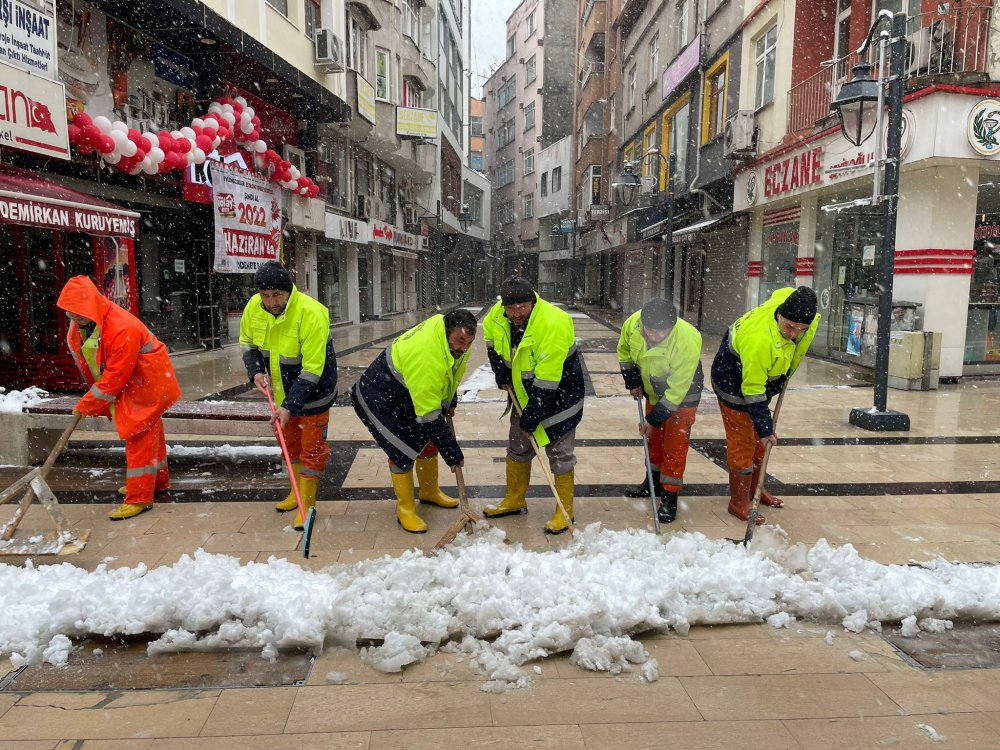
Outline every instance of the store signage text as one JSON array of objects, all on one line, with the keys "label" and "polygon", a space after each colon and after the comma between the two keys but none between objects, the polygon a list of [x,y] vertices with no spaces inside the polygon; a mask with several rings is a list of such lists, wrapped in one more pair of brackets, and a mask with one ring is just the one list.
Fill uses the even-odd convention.
[{"label": "store signage text", "polygon": [[768,199],[799,188],[820,183],[822,179],[821,166],[822,147],[818,147],[795,155],[764,168],[764,196]]},{"label": "store signage text", "polygon": [[326,238],[360,244],[368,244],[372,239],[372,228],[368,222],[364,222],[331,212],[326,212],[325,233]]},{"label": "store signage text", "polygon": [[0,64],[0,145],[6,146],[50,157],[69,159],[68,125],[63,113],[65,95],[62,84],[44,79],[4,63]]},{"label": "store signage text", "polygon": [[384,223],[383,225],[373,225],[372,230],[373,238],[381,243],[405,248],[413,250],[417,249],[417,239],[415,235],[396,229]]},{"label": "store signage text", "polygon": [[18,0],[0,0],[0,59],[51,79],[56,79],[55,55],[56,51],[55,35],[51,17]]},{"label": "store signage text", "polygon": [[0,202],[0,222],[37,226],[99,235],[136,237],[136,223],[134,217],[113,214],[73,207],[51,205],[14,198],[2,198]]},{"label": "store signage text", "polygon": [[866,153],[858,151],[855,157],[846,156],[840,161],[832,165],[825,170],[826,174],[832,179],[836,179],[846,173],[852,172],[857,170],[864,169],[873,164],[875,157],[874,151]]},{"label": "store signage text", "polygon": [[974,236],[975,240],[1000,238],[1000,226],[989,224],[977,226],[975,229]]}]

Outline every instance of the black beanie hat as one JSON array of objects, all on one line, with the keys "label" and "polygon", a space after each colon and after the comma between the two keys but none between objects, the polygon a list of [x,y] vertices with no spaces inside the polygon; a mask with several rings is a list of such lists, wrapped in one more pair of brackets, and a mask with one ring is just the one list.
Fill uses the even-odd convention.
[{"label": "black beanie hat", "polygon": [[641,322],[644,327],[654,330],[665,330],[671,328],[675,325],[677,318],[676,312],[672,304],[665,299],[659,298],[649,300],[642,308],[641,315]]},{"label": "black beanie hat", "polygon": [[500,293],[502,305],[505,306],[535,301],[535,294],[531,283],[522,277],[512,277],[503,282],[501,286]]},{"label": "black beanie hat", "polygon": [[275,290],[288,292],[292,292],[293,286],[289,272],[276,261],[268,261],[259,267],[255,273],[254,280],[255,287],[259,290]]},{"label": "black beanie hat", "polygon": [[779,305],[776,312],[789,321],[800,324],[811,324],[816,316],[817,308],[817,298],[813,289],[805,286],[800,286]]}]

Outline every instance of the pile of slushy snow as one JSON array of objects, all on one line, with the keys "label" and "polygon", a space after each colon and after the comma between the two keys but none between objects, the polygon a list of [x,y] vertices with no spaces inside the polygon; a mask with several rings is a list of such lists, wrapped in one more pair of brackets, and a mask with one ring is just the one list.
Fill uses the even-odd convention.
[{"label": "pile of slushy snow", "polygon": [[483,689],[497,691],[531,684],[527,662],[568,651],[574,663],[593,670],[637,671],[640,679],[656,681],[659,669],[634,634],[670,628],[683,636],[692,625],[766,621],[779,628],[801,620],[839,625],[853,632],[901,623],[907,633],[948,628],[952,619],[1000,620],[1000,577],[994,567],[932,561],[920,566],[884,565],[861,558],[852,546],[835,547],[822,540],[813,546],[789,545],[775,529],[760,529],[751,548],[692,532],[661,538],[643,530],[611,531],[592,523],[561,551],[535,551],[505,542],[502,530],[481,525],[474,537],[463,536],[435,557],[416,551],[312,572],[285,558],[242,564],[235,558],[198,551],[170,566],[84,570],[69,564],[0,566],[0,654],[9,655],[14,665],[43,662],[65,664],[74,638],[160,632],[150,651],[254,647],[270,658],[285,648],[355,647],[359,641],[382,644],[358,650],[361,658],[379,670],[395,672],[439,650],[461,653],[485,675]]},{"label": "pile of slushy snow", "polygon": [[48,392],[36,387],[30,387],[21,391],[15,390],[8,390],[0,386],[0,413],[22,412],[24,407],[34,405],[43,401],[48,397]]}]

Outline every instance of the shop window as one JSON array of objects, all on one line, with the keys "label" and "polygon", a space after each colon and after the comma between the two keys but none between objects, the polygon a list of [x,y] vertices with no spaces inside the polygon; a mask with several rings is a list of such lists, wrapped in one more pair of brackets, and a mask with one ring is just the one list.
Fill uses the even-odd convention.
[{"label": "shop window", "polygon": [[396,289],[396,264],[399,260],[387,249],[379,252],[380,265],[381,287],[381,307],[382,313],[390,313],[396,311],[395,297]]},{"label": "shop window", "polygon": [[47,354],[56,354],[59,349],[58,323],[56,317],[56,302],[60,285],[56,275],[56,263],[53,231],[33,228],[25,228],[24,233],[26,254],[28,263],[27,268],[31,282],[28,288],[29,300],[29,329],[32,333],[31,349],[34,353]]},{"label": "shop window", "polygon": [[758,299],[762,302],[768,299],[774,291],[780,288],[796,285],[796,260],[798,255],[799,235],[799,221],[779,223],[768,225],[766,216],[763,238],[762,275]]},{"label": "shop window", "polygon": [[964,361],[968,363],[981,362],[1000,363],[1000,296],[997,291],[1000,280],[1000,205],[995,197],[994,176],[989,174],[980,180],[979,196],[974,244],[975,252],[969,297]]},{"label": "shop window", "polygon": [[24,290],[21,276],[18,274],[14,230],[11,226],[0,225],[0,355],[4,355],[21,352],[21,335],[23,328],[21,321],[21,310],[24,303],[23,294]]}]

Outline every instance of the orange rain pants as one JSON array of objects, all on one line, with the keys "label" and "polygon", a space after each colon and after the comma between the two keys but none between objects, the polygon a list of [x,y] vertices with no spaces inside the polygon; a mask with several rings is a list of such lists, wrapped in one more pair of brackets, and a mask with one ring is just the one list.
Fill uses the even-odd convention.
[{"label": "orange rain pants", "polygon": [[162,419],[157,419],[152,427],[125,440],[126,470],[126,492],[125,503],[147,505],[152,504],[154,500],[154,492],[168,489],[170,484],[167,462],[167,452]]},{"label": "orange rain pants", "polygon": [[[648,437],[650,460],[653,469],[660,471],[662,488],[671,492],[680,492],[683,486],[683,479],[689,447],[690,433],[696,417],[697,407],[683,407],[676,410],[660,427],[655,429]],[[645,406],[647,415],[653,408],[647,399]]]},{"label": "orange rain pants", "polygon": [[764,448],[758,437],[752,421],[748,412],[735,410],[727,406],[720,400],[719,404],[726,436],[727,462],[729,472],[735,474],[751,474],[755,465],[760,464],[763,458]]},{"label": "orange rain pants", "polygon": [[283,430],[283,434],[292,463],[302,462],[301,476],[322,477],[330,450],[327,440],[327,428],[329,420],[329,410],[317,414],[305,416],[292,416]]}]

